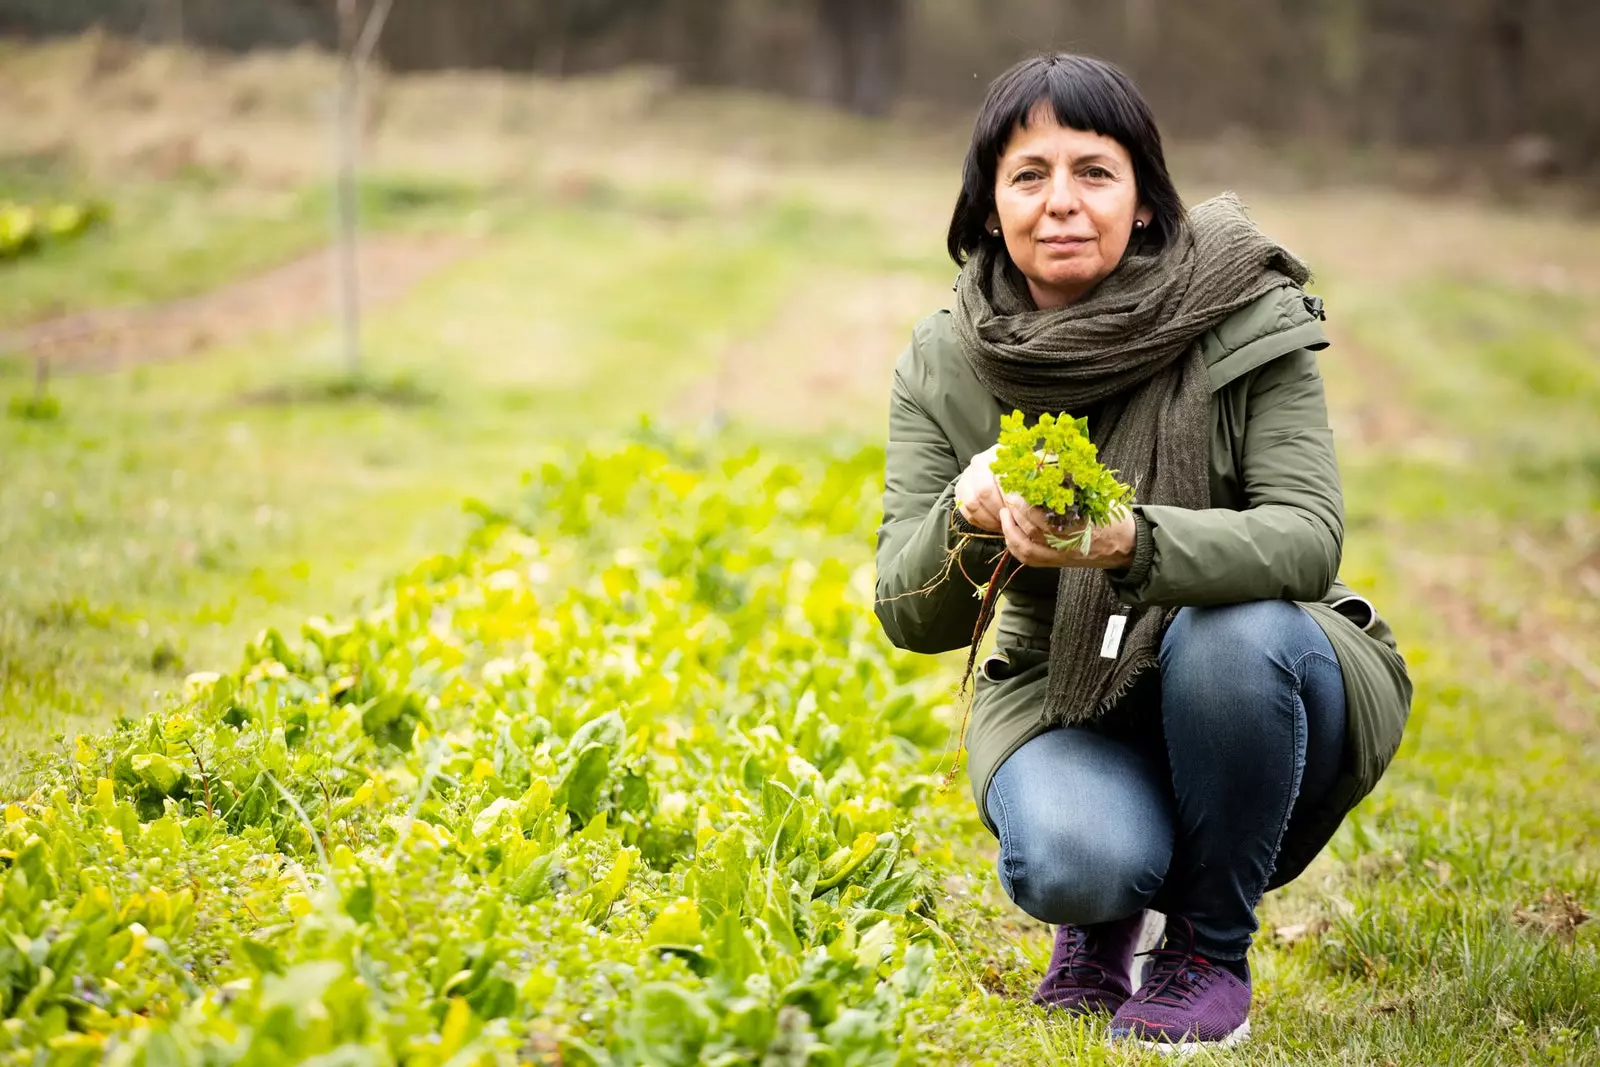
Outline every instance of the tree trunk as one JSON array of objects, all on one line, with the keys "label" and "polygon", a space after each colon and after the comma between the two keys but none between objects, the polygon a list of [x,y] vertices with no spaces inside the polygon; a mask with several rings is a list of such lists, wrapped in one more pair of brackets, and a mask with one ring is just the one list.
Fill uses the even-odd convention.
[{"label": "tree trunk", "polygon": [[357,165],[359,67],[356,52],[361,26],[357,0],[338,0],[339,32],[342,61],[335,116],[336,174],[335,203],[337,303],[341,328],[342,348],[346,372],[354,377],[361,371],[360,298],[358,252],[358,201],[356,178]]},{"label": "tree trunk", "polygon": [[147,0],[140,23],[138,34],[145,39],[173,43],[182,43],[185,38],[185,0]]},{"label": "tree trunk", "polygon": [[1153,69],[1156,52],[1156,41],[1158,29],[1158,19],[1155,0],[1124,0],[1123,8],[1124,30],[1129,68],[1135,76],[1146,75]]},{"label": "tree trunk", "polygon": [[1371,49],[1371,36],[1363,0],[1322,0],[1322,17],[1318,23],[1322,44],[1323,65],[1322,76],[1327,96],[1322,119],[1343,143],[1371,138],[1370,124],[1366,119],[1363,92]]},{"label": "tree trunk", "polygon": [[563,78],[568,74],[570,40],[568,0],[553,0],[550,4],[550,14],[547,24],[551,37],[548,47],[543,50],[544,59],[541,65],[552,75],[557,78]]},{"label": "tree trunk", "polygon": [[1527,12],[1524,3],[1496,0],[1490,13],[1488,28],[1492,61],[1490,74],[1491,94],[1487,133],[1500,143],[1505,143],[1517,136],[1529,132],[1529,117],[1527,83]]},{"label": "tree trunk", "polygon": [[904,0],[858,0],[854,10],[856,16],[853,83],[850,104],[859,114],[882,117],[890,109],[898,89],[904,62],[905,12]]},{"label": "tree trunk", "polygon": [[851,101],[852,35],[852,11],[855,0],[816,0],[817,32],[813,55],[813,92],[817,98],[840,107],[849,107]]},{"label": "tree trunk", "polygon": [[727,42],[728,0],[679,0],[680,18],[680,70],[685,80],[693,84],[709,85],[722,83],[725,73],[724,57]]},{"label": "tree trunk", "polygon": [[906,21],[904,0],[816,0],[817,34],[814,52],[814,89],[818,98],[862,114],[875,116],[885,114],[894,101],[903,71]]}]

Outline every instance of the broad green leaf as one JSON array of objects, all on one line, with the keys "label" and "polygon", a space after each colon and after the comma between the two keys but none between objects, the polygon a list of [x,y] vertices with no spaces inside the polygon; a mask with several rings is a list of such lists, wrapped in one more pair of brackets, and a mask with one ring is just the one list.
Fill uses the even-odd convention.
[{"label": "broad green leaf", "polygon": [[686,898],[679,898],[665,907],[651,924],[646,934],[646,944],[653,945],[669,944],[693,946],[700,943],[702,936],[700,912],[695,902]]},{"label": "broad green leaf", "polygon": [[492,802],[481,810],[474,819],[472,826],[474,836],[481,839],[490,832],[503,816],[514,811],[516,807],[516,802],[510,798],[502,797]]},{"label": "broad green leaf", "polygon": [[894,914],[903,914],[914,898],[920,881],[918,871],[886,879],[871,888],[863,902],[863,906],[869,909]]},{"label": "broad green leaf", "polygon": [[926,941],[919,941],[909,946],[906,950],[901,970],[896,975],[896,981],[900,988],[902,995],[909,999],[920,998],[926,990],[933,977],[935,953],[932,945]]},{"label": "broad green leaf", "polygon": [[591,921],[598,921],[603,918],[625,887],[634,862],[639,854],[636,849],[624,848],[618,852],[606,877],[591,890],[589,907],[587,913]]},{"label": "broad green leaf", "polygon": [[237,943],[244,956],[255,969],[263,974],[281,974],[286,968],[281,954],[269,945],[249,939],[244,939]]},{"label": "broad green leaf", "polygon": [[370,876],[366,876],[348,890],[343,901],[344,911],[358,923],[372,922],[375,912],[375,889]]},{"label": "broad green leaf", "polygon": [[680,986],[658,982],[645,984],[636,992],[629,1018],[629,1029],[634,1055],[639,1062],[662,1067],[692,1067],[696,1062],[717,1020],[701,996]]},{"label": "broad green leaf", "polygon": [[132,770],[140,782],[162,796],[174,796],[187,779],[185,770],[167,756],[154,753],[142,753],[131,757]]},{"label": "broad green leaf", "polygon": [[588,823],[596,814],[600,792],[605,784],[614,749],[597,742],[587,745],[581,750],[556,789],[553,803],[566,807],[580,823]]},{"label": "broad green leaf", "polygon": [[746,981],[750,976],[765,973],[765,967],[760,954],[750,938],[740,917],[729,911],[719,918],[713,937],[713,956],[719,971],[727,980],[732,988],[744,988]]}]

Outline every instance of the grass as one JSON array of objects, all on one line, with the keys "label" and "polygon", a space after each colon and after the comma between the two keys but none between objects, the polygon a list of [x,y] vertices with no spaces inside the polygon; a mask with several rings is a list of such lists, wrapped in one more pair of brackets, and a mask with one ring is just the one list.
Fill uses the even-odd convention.
[{"label": "grass", "polygon": [[[476,251],[370,318],[364,376],[342,374],[326,325],[246,341],[190,361],[57,381],[58,418],[0,418],[0,723],[8,753],[154,706],[190,670],[227,665],[259,628],[350,608],[396,570],[458,538],[462,498],[507,499],[536,460],[566,461],[649,415],[685,423],[707,414],[707,380],[737,381],[708,395],[737,420],[731,436],[806,449],[880,437],[888,368],[916,311],[937,307],[951,274],[937,252],[943,183],[955,163],[908,150],[886,173],[886,151],[765,172],[706,134],[670,166],[644,177],[605,158],[589,158],[583,180],[515,185],[413,176],[375,179],[366,196],[375,225],[478,235]],[[1343,574],[1393,622],[1418,687],[1411,726],[1395,767],[1305,877],[1263,903],[1253,1044],[1216,1061],[1245,1064],[1547,1064],[1600,1062],[1600,923],[1572,924],[1600,902],[1600,598],[1600,397],[1599,232],[1592,223],[1524,219],[1473,208],[1331,193],[1258,199],[1319,269],[1336,343],[1322,359],[1345,477],[1349,523]],[[247,197],[192,175],[130,183],[112,230],[73,249],[10,269],[0,290],[0,325],[63,310],[177,298],[282,260],[320,241],[327,199],[314,183]],[[1138,1055],[1106,1049],[1099,1029],[1048,1019],[1025,1002],[1049,952],[1048,933],[1005,902],[991,870],[992,846],[962,786],[925,802],[925,858],[944,871],[943,925],[955,945],[921,1025],[943,1063],[1138,1062]],[[1360,221],[1390,213],[1445,243],[1380,262],[1385,237]],[[1515,254],[1459,262],[1447,236],[1463,228]],[[27,368],[0,362],[0,399],[29,394]],[[15,186],[49,190],[62,171],[22,167]],[[1546,249],[1565,283],[1545,285],[1535,267]],[[701,177],[734,165],[742,193]],[[860,293],[891,312],[853,318]],[[553,157],[583,158],[572,140],[544,146]]]}]

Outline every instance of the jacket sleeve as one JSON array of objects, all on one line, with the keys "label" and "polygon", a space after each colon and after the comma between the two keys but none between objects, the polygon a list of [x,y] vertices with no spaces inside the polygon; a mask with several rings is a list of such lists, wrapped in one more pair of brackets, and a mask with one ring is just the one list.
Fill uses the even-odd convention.
[{"label": "jacket sleeve", "polygon": [[1004,545],[999,541],[968,541],[952,567],[949,553],[959,542],[958,528],[971,530],[955,509],[954,484],[971,457],[958,457],[943,431],[918,402],[906,379],[914,352],[908,349],[897,364],[892,389],[885,478],[884,518],[877,535],[875,611],[888,638],[898,647],[920,653],[941,653],[970,645],[980,605],[972,583],[985,581]]},{"label": "jacket sleeve", "polygon": [[1338,575],[1344,529],[1342,495],[1321,379],[1313,353],[1302,348],[1270,362],[1253,374],[1248,390],[1240,470],[1241,487],[1247,503],[1243,511],[1220,508],[1197,510],[1151,505],[1136,505],[1137,542],[1134,562],[1123,575],[1111,579],[1121,600],[1132,607],[1208,605],[1268,599],[1319,601]]}]

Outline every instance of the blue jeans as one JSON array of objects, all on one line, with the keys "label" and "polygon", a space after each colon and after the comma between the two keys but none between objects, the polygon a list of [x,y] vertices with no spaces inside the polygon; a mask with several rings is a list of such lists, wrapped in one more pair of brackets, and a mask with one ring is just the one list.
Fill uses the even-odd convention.
[{"label": "blue jeans", "polygon": [[1264,601],[1180,610],[1160,647],[1159,683],[1137,688],[1100,725],[1051,729],[1026,743],[1003,762],[986,793],[986,807],[1000,837],[999,873],[1003,888],[1022,910],[1047,923],[1084,925],[1120,919],[1148,906],[1193,922],[1196,952],[1220,960],[1243,959],[1258,925],[1254,913],[1273,872],[1280,843],[1297,813],[1327,793],[1338,775],[1346,726],[1343,680],[1333,649],[1312,616],[1289,601]]}]

